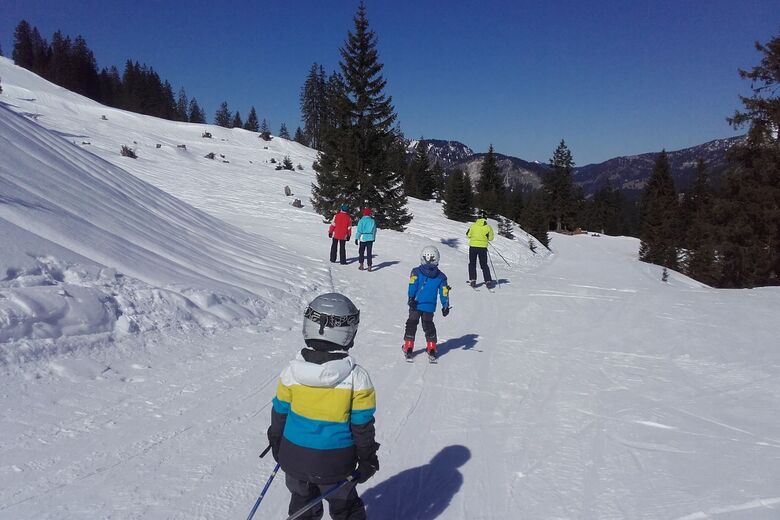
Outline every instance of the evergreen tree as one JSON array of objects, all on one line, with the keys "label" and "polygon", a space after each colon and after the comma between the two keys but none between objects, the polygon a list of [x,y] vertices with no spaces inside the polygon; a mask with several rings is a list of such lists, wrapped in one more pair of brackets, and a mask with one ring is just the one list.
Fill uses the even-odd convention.
[{"label": "evergreen tree", "polygon": [[296,129],[294,137],[294,141],[305,146],[309,145],[308,141],[303,131],[300,126],[296,128]]},{"label": "evergreen tree", "polygon": [[514,239],[513,228],[511,221],[507,218],[503,217],[499,217],[498,224],[498,234],[504,237],[510,239]]},{"label": "evergreen tree", "polygon": [[545,247],[549,247],[550,240],[548,235],[549,227],[549,221],[544,192],[540,190],[531,194],[528,201],[523,210],[523,214],[520,223],[522,228],[535,238],[539,243]]},{"label": "evergreen tree", "polygon": [[709,183],[709,179],[705,163],[701,158],[697,165],[697,174],[693,190],[686,197],[684,205],[687,223],[687,230],[685,244],[687,251],[687,256],[685,264],[685,271],[688,276],[705,283],[712,285],[719,281],[716,263],[716,238],[714,225],[713,196]]},{"label": "evergreen tree", "polygon": [[189,121],[189,104],[187,96],[184,88],[182,87],[179,91],[176,106],[175,120],[179,121]]},{"label": "evergreen tree", "polygon": [[480,208],[486,211],[488,216],[495,218],[503,212],[504,192],[504,179],[500,172],[493,146],[491,143],[488,152],[484,158],[480,168],[480,176],[477,183],[478,197],[478,203]]},{"label": "evergreen tree", "polygon": [[75,82],[74,77],[74,68],[71,62],[71,41],[69,37],[64,37],[60,31],[56,31],[52,36],[51,47],[51,51],[48,70],[45,77],[54,83],[72,91]]},{"label": "evergreen tree", "polygon": [[659,155],[653,170],[642,195],[641,204],[641,225],[639,258],[643,261],[675,269],[678,263],[678,234],[677,230],[678,216],[678,200],[670,170],[667,153],[663,150]]},{"label": "evergreen tree", "polygon": [[393,168],[399,153],[403,151],[403,137],[393,126],[396,118],[391,98],[383,93],[386,82],[381,75],[382,65],[378,60],[375,34],[369,27],[364,4],[361,2],[354,20],[354,32],[350,31],[341,53],[340,67],[343,75],[343,93],[333,89],[329,94],[333,98],[329,108],[332,120],[328,127],[318,160],[314,165],[317,176],[312,193],[312,204],[319,213],[329,218],[339,204],[346,202],[352,207],[365,206],[379,208],[376,215],[377,225],[382,228],[401,230],[411,219],[406,210],[406,197],[403,191],[403,172]]},{"label": "evergreen tree", "polygon": [[32,38],[32,28],[26,20],[22,20],[15,29],[14,34],[14,44],[12,54],[12,58],[17,65],[31,71],[34,66],[33,39]]},{"label": "evergreen tree", "polygon": [[517,223],[521,223],[523,218],[524,203],[523,194],[520,189],[513,189],[507,194],[505,206],[506,216]]},{"label": "evergreen tree", "polygon": [[4,57],[3,50],[2,52],[2,47],[0,44],[0,56]]},{"label": "evergreen tree", "polygon": [[467,180],[464,183],[464,175],[463,171],[459,169],[455,169],[448,177],[444,194],[444,202],[443,209],[445,216],[449,219],[461,222],[468,222],[471,218],[470,195],[466,189],[466,182],[471,188]]},{"label": "evergreen tree", "polygon": [[747,138],[743,144],[734,147],[728,152],[734,168],[726,183],[726,193],[718,205],[718,215],[722,229],[719,251],[721,274],[721,286],[740,287],[771,283],[776,284],[780,275],[780,143],[778,136],[780,119],[780,36],[776,36],[766,44],[756,43],[756,49],[763,54],[760,64],[748,71],[740,69],[740,76],[751,81],[752,97],[741,97],[744,111],[736,111],[729,121],[736,129],[749,124]]},{"label": "evergreen tree", "polygon": [[546,197],[547,212],[556,224],[556,231],[561,231],[566,227],[574,228],[574,216],[576,212],[576,199],[573,181],[573,168],[575,164],[571,152],[562,139],[549,162],[552,170],[543,177],[543,186]]},{"label": "evergreen tree", "polygon": [[229,128],[231,124],[232,120],[232,115],[228,107],[228,103],[224,100],[216,112],[214,120],[214,124],[222,127]]},{"label": "evergreen tree", "polygon": [[244,124],[240,115],[240,111],[236,111],[231,123],[231,128],[243,128]]},{"label": "evergreen tree", "polygon": [[279,137],[282,138],[289,140],[290,138],[289,132],[287,128],[285,123],[282,123],[280,127],[279,133]]},{"label": "evergreen tree", "polygon": [[266,119],[263,119],[261,124],[260,126],[260,130],[261,138],[266,141],[270,141],[272,137],[271,136],[270,128],[268,123]]},{"label": "evergreen tree", "polygon": [[412,196],[424,200],[428,200],[433,197],[434,185],[430,169],[430,164],[427,153],[427,143],[421,139],[416,146],[414,155],[408,167],[407,174],[405,178],[405,188],[407,196]]},{"label": "evergreen tree", "polygon": [[244,126],[244,129],[254,132],[259,132],[259,124],[256,111],[254,106],[252,106]]},{"label": "evergreen tree", "polygon": [[75,71],[76,84],[74,86],[74,91],[94,100],[99,100],[100,90],[100,84],[97,63],[93,53],[89,48],[84,38],[79,34],[73,43],[71,60]]},{"label": "evergreen tree", "polygon": [[320,149],[322,142],[325,129],[325,123],[327,111],[326,88],[326,84],[324,68],[316,63],[313,63],[311,67],[308,75],[301,90],[300,99],[301,116],[304,124],[304,133],[311,146],[316,149]]},{"label": "evergreen tree", "polygon": [[609,235],[615,235],[626,234],[625,220],[627,217],[624,212],[625,201],[620,191],[614,190],[608,185],[599,189],[594,195],[591,201],[586,204],[583,217],[586,228],[590,230]]},{"label": "evergreen tree", "polygon": [[205,114],[197,102],[196,98],[192,98],[189,105],[189,121],[194,123],[206,124]]}]

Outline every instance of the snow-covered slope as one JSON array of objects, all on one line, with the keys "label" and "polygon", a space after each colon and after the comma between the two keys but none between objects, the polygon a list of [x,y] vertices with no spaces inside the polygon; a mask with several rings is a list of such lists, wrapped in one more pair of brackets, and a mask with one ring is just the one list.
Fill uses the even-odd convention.
[{"label": "snow-covered slope", "polygon": [[[619,519],[775,519],[780,511],[780,416],[780,353],[778,349],[780,293],[776,288],[738,291],[713,290],[674,272],[662,283],[660,268],[636,261],[638,242],[631,238],[553,235],[553,256],[532,255],[522,232],[520,241],[497,238],[490,255],[502,285],[493,293],[466,287],[466,225],[443,219],[440,204],[410,200],[414,219],[406,233],[379,230],[372,273],[357,270],[352,243],[347,267],[328,263],[327,225],[308,206],[313,151],[277,138],[266,144],[249,132],[167,122],[108,109],[54,87],[0,59],[4,91],[0,97],[19,116],[2,110],[0,166],[10,152],[23,171],[1,165],[0,222],[6,278],[0,288],[0,306],[21,300],[28,289],[47,290],[53,302],[89,301],[77,291],[94,291],[93,300],[114,292],[130,299],[164,290],[182,297],[203,291],[231,304],[229,309],[259,309],[237,327],[215,326],[213,334],[167,328],[118,334],[111,318],[91,318],[108,337],[98,349],[83,349],[79,314],[60,320],[63,337],[43,339],[0,340],[6,353],[45,349],[34,363],[9,358],[0,381],[0,519],[245,519],[274,464],[260,459],[277,375],[301,345],[301,316],[305,299],[332,289],[348,294],[362,311],[354,356],[370,373],[378,394],[377,425],[381,471],[359,489],[372,519],[614,518]],[[435,367],[418,355],[413,364],[402,362],[400,348],[406,314],[406,279],[421,247],[438,245],[442,270],[449,275],[453,310],[447,318],[436,315],[441,358]],[[276,479],[255,518],[285,518],[289,496],[281,479]],[[287,154],[305,169],[280,173],[269,161]],[[154,307],[154,316],[174,316],[181,329],[195,322],[169,308]],[[134,142],[140,159],[121,158],[118,147]],[[282,191],[287,184],[306,207],[295,209]],[[103,311],[85,305],[82,314],[96,317]],[[203,158],[211,150],[230,163]]]}]

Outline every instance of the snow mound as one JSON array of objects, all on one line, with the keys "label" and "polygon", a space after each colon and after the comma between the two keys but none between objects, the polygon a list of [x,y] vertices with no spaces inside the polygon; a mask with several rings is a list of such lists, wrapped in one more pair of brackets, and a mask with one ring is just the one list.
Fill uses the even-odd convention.
[{"label": "snow mound", "polygon": [[4,245],[0,257],[0,363],[18,358],[14,342],[21,340],[49,340],[61,337],[94,335],[99,337],[165,328],[212,329],[257,321],[268,313],[268,302],[288,293],[299,295],[306,285],[293,255],[267,239],[244,232],[196,209],[69,142],[25,116],[0,105],[0,233]]}]

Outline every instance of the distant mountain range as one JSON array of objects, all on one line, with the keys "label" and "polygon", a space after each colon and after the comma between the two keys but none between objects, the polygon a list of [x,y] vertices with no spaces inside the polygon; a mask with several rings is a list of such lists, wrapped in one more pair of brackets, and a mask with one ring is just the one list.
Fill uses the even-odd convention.
[{"label": "distant mountain range", "polygon": [[[606,185],[629,192],[641,192],[652,171],[658,152],[644,154],[618,157],[600,163],[576,167],[574,177],[575,183],[582,187],[587,197]],[[745,138],[740,136],[712,141],[700,145],[680,150],[668,152],[672,174],[678,190],[686,190],[695,176],[696,165],[699,158],[704,159],[711,177],[717,178],[726,170],[726,152],[731,147]],[[438,160],[448,173],[458,168],[468,173],[475,181],[477,177],[486,153],[475,153],[466,145],[457,141],[431,139],[425,140],[431,162]],[[541,187],[541,178],[550,169],[547,164],[526,161],[519,158],[496,153],[501,173],[505,176],[507,185],[525,190],[532,190]],[[412,154],[419,141],[409,141],[408,150]]]}]

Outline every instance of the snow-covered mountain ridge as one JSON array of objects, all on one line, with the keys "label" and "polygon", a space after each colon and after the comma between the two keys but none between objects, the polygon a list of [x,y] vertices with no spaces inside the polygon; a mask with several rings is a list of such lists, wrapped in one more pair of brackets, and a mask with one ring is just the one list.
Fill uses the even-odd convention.
[{"label": "snow-covered mountain ridge", "polygon": [[[575,167],[574,182],[583,188],[585,195],[592,195],[604,186],[636,193],[642,190],[652,171],[658,152],[616,157],[603,162]],[[726,167],[726,153],[731,146],[741,141],[743,136],[724,139],[718,139],[692,147],[668,152],[672,176],[675,180],[678,189],[688,189],[695,177],[695,168],[699,158],[704,160],[712,177],[716,178],[722,174]],[[466,145],[454,141],[429,140],[429,156],[432,161],[438,159],[448,172],[458,167],[468,173],[476,182],[485,153],[472,153]],[[522,189],[538,189],[541,185],[541,178],[550,169],[547,164],[522,159],[497,153],[499,169],[508,186],[516,186]],[[450,152],[454,148],[461,151],[457,155]]]}]

